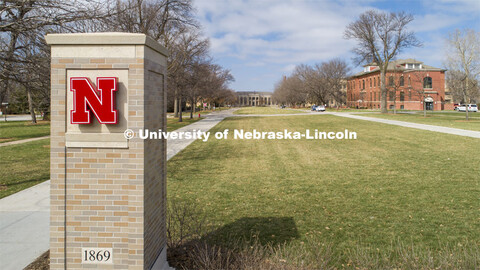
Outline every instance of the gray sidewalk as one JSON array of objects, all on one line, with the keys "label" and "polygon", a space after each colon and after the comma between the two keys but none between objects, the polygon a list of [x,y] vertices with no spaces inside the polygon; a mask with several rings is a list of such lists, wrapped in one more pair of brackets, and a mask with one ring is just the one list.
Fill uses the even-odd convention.
[{"label": "gray sidewalk", "polygon": [[[212,112],[204,117],[206,118],[196,122],[176,130],[176,132],[191,132],[194,130],[198,131],[199,130],[205,132],[211,129],[217,124],[227,117],[235,116],[232,113],[237,109],[232,109],[228,110],[220,111],[216,112]],[[188,140],[184,139],[182,140],[171,140],[167,141],[167,161],[189,145],[196,140],[192,139]]]},{"label": "gray sidewalk", "polygon": [[480,131],[474,131],[462,129],[452,128],[440,126],[423,124],[393,120],[372,117],[368,117],[346,113],[328,113],[338,116],[356,119],[376,122],[412,128],[430,131],[449,134],[462,136],[476,138],[480,138]]},{"label": "gray sidewalk", "polygon": [[[49,249],[49,210],[50,180],[9,196],[0,200],[0,269],[5,270],[17,270],[22,269],[28,265],[44,252]],[[216,125],[226,117],[231,116],[234,109],[216,112],[208,114],[205,119],[201,120],[177,130],[178,131],[185,131],[198,130],[207,131]],[[174,156],[195,140],[172,140],[167,143],[167,160]]]},{"label": "gray sidewalk", "polygon": [[28,142],[35,141],[39,140],[46,139],[50,138],[50,135],[47,135],[47,136],[32,138],[20,140],[9,142],[2,143],[1,142],[0,147],[11,145],[13,145],[20,144]]},{"label": "gray sidewalk", "polygon": [[[7,118],[7,122],[12,121],[31,121],[31,115],[27,114],[29,115],[23,114],[25,115],[7,115],[6,120]],[[0,118],[0,122],[4,122],[5,120],[5,115],[1,115]],[[36,115],[37,119],[38,120],[42,119],[42,116],[40,115]]]},{"label": "gray sidewalk", "polygon": [[44,252],[49,249],[49,209],[50,181],[47,181],[4,198],[0,200],[0,269],[8,270],[10,269],[15,270],[22,269],[33,261]]}]

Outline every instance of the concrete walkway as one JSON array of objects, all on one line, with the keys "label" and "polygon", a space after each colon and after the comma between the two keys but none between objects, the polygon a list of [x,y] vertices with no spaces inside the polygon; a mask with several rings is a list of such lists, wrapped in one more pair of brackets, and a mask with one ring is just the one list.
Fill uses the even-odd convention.
[{"label": "concrete walkway", "polygon": [[[196,122],[176,130],[176,132],[192,132],[193,130],[205,132],[211,129],[217,124],[227,117],[236,116],[232,114],[236,109],[232,109],[228,110],[220,111],[216,112],[212,112],[204,117],[206,118]],[[171,140],[167,141],[167,161],[196,140],[190,139],[188,140],[185,139],[181,140]]]},{"label": "concrete walkway", "polygon": [[17,270],[22,269],[28,265],[44,252],[49,249],[49,210],[50,181],[47,181],[4,198],[0,200],[0,269],[7,270]]},{"label": "concrete walkway", "polygon": [[401,121],[385,119],[372,117],[368,117],[364,116],[347,113],[328,113],[333,115],[355,119],[376,122],[393,125],[418,129],[436,132],[449,134],[468,137],[476,138],[480,138],[480,131],[474,131],[462,129],[452,128],[440,126],[423,124]]},{"label": "concrete walkway", "polygon": [[0,143],[0,147],[11,145],[21,144],[24,143],[34,141],[45,139],[47,139],[51,137],[48,135],[46,136],[33,138],[21,140],[14,141],[10,142]]},{"label": "concrete walkway", "polygon": [[[49,249],[49,226],[50,180],[42,183],[9,196],[0,200],[0,270],[17,270],[22,269],[31,263],[39,256]],[[187,131],[196,130],[207,131],[213,127],[225,118],[231,116],[235,109],[215,112],[206,115],[204,119],[184,127],[175,131]],[[174,156],[195,140],[172,140],[167,142],[167,160]],[[15,143],[21,143],[28,140],[15,141]]]},{"label": "concrete walkway", "polygon": [[[27,114],[28,115],[7,115],[6,120],[7,118],[7,122],[12,121],[31,121],[31,115]],[[0,122],[4,122],[5,120],[5,115],[1,115],[0,118]],[[41,115],[36,115],[37,119],[38,120],[42,119]]]},{"label": "concrete walkway", "polygon": [[401,121],[378,118],[373,117],[369,117],[358,115],[363,113],[357,113],[353,114],[346,112],[320,112],[306,111],[308,112],[293,114],[260,114],[238,115],[232,115],[238,117],[261,117],[290,116],[313,115],[331,115],[355,119],[375,122],[393,125],[424,130],[442,133],[461,136],[476,138],[480,138],[480,131],[476,131],[446,127],[434,125],[422,124],[410,122]]}]

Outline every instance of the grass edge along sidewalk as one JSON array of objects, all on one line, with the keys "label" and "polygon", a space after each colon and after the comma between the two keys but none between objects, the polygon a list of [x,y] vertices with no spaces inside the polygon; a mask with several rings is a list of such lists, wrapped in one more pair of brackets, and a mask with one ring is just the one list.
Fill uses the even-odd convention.
[{"label": "grass edge along sidewalk", "polygon": [[232,114],[241,115],[246,115],[253,114],[253,115],[260,114],[258,115],[267,114],[295,114],[302,113],[306,112],[302,110],[288,109],[283,109],[275,107],[241,107]]},{"label": "grass edge along sidewalk", "polygon": [[37,124],[32,124],[31,121],[13,121],[11,122],[0,122],[0,144],[15,141],[39,137],[48,136],[50,133],[50,122],[46,121],[38,121]]},{"label": "grass edge along sidewalk", "polygon": [[[441,126],[452,128],[464,129],[469,130],[476,131],[480,131],[480,114],[470,113],[470,120],[468,121],[465,120],[465,114],[456,112],[442,112],[428,113],[426,118],[423,115],[423,113],[416,112],[414,113],[399,113],[395,114],[391,113],[386,114],[374,113],[367,113],[357,114],[366,117],[372,117],[393,120],[432,125]],[[352,114],[356,114],[353,111]]]},{"label": "grass edge along sidewalk", "polygon": [[1,147],[1,151],[0,166],[3,170],[0,170],[0,198],[2,198],[22,190],[40,183],[50,178],[49,163],[50,165],[50,139],[43,139],[35,141]]}]

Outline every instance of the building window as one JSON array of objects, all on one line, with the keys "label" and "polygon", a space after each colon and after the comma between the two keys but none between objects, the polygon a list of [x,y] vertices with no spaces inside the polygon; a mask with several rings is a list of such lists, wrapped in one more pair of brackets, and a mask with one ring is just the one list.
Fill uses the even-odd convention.
[{"label": "building window", "polygon": [[411,79],[409,75],[408,80],[408,86],[411,86]]},{"label": "building window", "polygon": [[362,89],[365,89],[365,80],[362,80]]},{"label": "building window", "polygon": [[402,103],[405,99],[405,97],[404,92],[400,92],[400,100]]},{"label": "building window", "polygon": [[399,84],[400,86],[404,86],[404,78],[402,75],[399,80]]},{"label": "building window", "polygon": [[409,91],[409,100],[413,99],[412,98],[412,93],[413,92]]},{"label": "building window", "polygon": [[404,105],[401,105],[400,108],[402,110],[404,110]]},{"label": "building window", "polygon": [[376,87],[376,78],[374,77],[373,79],[374,87]]},{"label": "building window", "polygon": [[394,80],[393,76],[390,76],[389,79],[389,86],[393,86],[394,84]]},{"label": "building window", "polygon": [[432,85],[432,78],[430,77],[426,77],[424,78],[423,87],[426,88],[431,88],[429,89],[433,88]]},{"label": "building window", "polygon": [[374,101],[378,100],[377,99],[377,96],[375,91],[374,96]]},{"label": "building window", "polygon": [[392,101],[394,100],[395,96],[395,92],[394,91],[390,91],[389,94],[389,100]]},{"label": "building window", "polygon": [[372,79],[370,77],[370,89],[372,86]]}]

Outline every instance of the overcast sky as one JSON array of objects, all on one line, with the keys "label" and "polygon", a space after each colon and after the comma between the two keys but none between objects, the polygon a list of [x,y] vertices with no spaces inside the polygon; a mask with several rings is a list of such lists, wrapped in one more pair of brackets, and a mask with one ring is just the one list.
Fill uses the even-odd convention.
[{"label": "overcast sky", "polygon": [[194,0],[203,33],[211,39],[211,53],[218,64],[230,70],[235,79],[230,88],[237,91],[273,91],[275,83],[279,81],[283,75],[289,75],[295,66],[301,63],[311,64],[318,63],[337,57],[345,59],[350,64],[354,72],[360,71],[361,67],[353,66],[351,50],[355,45],[354,41],[343,40],[343,33],[347,24],[353,21],[363,12],[369,9],[377,9],[385,11],[405,11],[414,15],[415,19],[410,25],[409,29],[415,31],[419,40],[423,42],[424,47],[405,50],[398,58],[414,58],[434,67],[442,67],[444,55],[444,40],[448,33],[457,28],[470,28],[480,31],[480,0],[406,0],[402,1],[346,0],[341,1],[325,0]]}]

